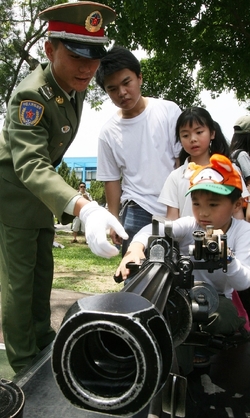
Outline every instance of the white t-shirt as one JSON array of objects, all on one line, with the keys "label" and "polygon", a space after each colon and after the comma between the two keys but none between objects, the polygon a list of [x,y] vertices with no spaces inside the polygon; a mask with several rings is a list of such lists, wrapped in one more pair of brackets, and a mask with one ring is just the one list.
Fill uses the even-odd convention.
[{"label": "white t-shirt", "polygon": [[182,166],[179,167],[170,173],[166,180],[159,196],[158,201],[168,206],[179,209],[179,217],[188,216],[192,216],[192,203],[190,195],[185,197],[186,192],[188,191],[189,185],[189,180],[185,178],[185,173],[188,166],[188,157]]},{"label": "white t-shirt", "polygon": [[[191,195],[185,196],[189,188],[189,179],[185,179],[185,173],[189,162],[187,158],[182,166],[179,167],[170,173],[165,182],[160,194],[158,201],[168,206],[179,209],[179,217],[188,216],[192,216],[192,204]],[[249,196],[249,194],[244,181],[242,177],[242,198]],[[239,168],[233,163],[234,168],[239,172],[240,172]]]},{"label": "white t-shirt", "polygon": [[[238,155],[237,160],[240,167],[240,169],[244,178],[246,179],[246,178],[250,177],[250,158],[247,152],[243,151],[241,151]],[[234,151],[231,156],[234,157],[234,154],[238,151]]]},{"label": "white t-shirt", "polygon": [[121,118],[117,113],[104,125],[100,132],[98,145],[97,180],[104,181],[114,181],[119,180],[122,176],[122,193],[121,202],[128,200],[133,200],[150,213],[160,215],[166,215],[166,207],[161,203],[157,201],[165,179],[174,168],[175,162],[175,158],[178,158],[181,147],[181,143],[176,143],[175,134],[175,128],[177,119],[181,112],[180,108],[173,102],[154,98],[148,98],[148,103],[144,111],[139,115],[130,119]]},{"label": "white t-shirt", "polygon": [[[243,220],[238,220],[232,217],[232,222],[230,227],[227,232],[227,245],[235,254],[235,258],[227,267],[227,271],[225,274],[222,269],[214,270],[213,274],[205,270],[193,270],[195,281],[205,281],[214,287],[218,293],[223,294],[228,298],[232,298],[233,289],[240,291],[250,287],[250,224]],[[181,255],[189,255],[189,245],[194,244],[193,231],[202,229],[198,224],[194,217],[187,216],[179,219],[172,222],[172,235],[175,240],[179,242],[180,250]],[[134,237],[132,242],[141,242],[147,248],[148,239],[151,234],[152,236],[152,225],[150,224],[141,229]],[[164,237],[164,224],[159,224],[159,235]],[[194,259],[191,255],[191,260],[195,260]]]}]

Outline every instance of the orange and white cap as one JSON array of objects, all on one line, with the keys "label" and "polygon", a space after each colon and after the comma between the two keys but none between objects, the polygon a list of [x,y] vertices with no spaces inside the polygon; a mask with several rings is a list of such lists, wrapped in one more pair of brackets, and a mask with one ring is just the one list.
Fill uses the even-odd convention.
[{"label": "orange and white cap", "polygon": [[193,191],[198,190],[206,190],[215,193],[223,195],[228,195],[236,188],[242,191],[242,184],[241,177],[239,173],[233,166],[231,162],[228,158],[223,155],[219,154],[213,154],[210,159],[210,164],[205,166],[196,165],[195,163],[189,163],[188,168],[185,173],[185,177],[190,179],[190,187],[186,195]]}]

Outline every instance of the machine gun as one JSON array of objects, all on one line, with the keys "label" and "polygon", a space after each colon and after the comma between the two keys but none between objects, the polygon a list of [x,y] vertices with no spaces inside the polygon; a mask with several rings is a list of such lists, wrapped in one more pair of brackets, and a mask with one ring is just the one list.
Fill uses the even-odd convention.
[{"label": "machine gun", "polygon": [[[221,268],[227,272],[227,251],[226,236],[214,236],[211,226],[206,234],[196,230],[194,237],[194,245],[190,247],[190,256],[183,256],[179,253],[178,246],[172,237],[172,223],[163,218],[153,217],[152,235],[149,240],[148,257],[139,265],[128,265],[134,275],[130,282],[119,292],[92,296],[78,300],[67,312],[54,342],[52,353],[52,367],[55,378],[65,397],[77,407],[92,411],[115,416],[133,416],[149,405],[151,411],[160,407],[163,411],[175,416],[185,417],[185,401],[186,379],[178,375],[178,367],[175,355],[175,348],[185,342],[190,333],[193,322],[206,320],[218,308],[218,296],[216,291],[206,283],[194,283],[193,268],[212,270]],[[164,223],[165,237],[159,237],[159,222]]]}]

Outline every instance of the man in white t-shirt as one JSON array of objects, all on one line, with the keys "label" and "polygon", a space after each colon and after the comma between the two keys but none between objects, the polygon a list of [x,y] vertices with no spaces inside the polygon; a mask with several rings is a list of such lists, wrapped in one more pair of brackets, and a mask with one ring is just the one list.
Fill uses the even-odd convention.
[{"label": "man in white t-shirt", "polygon": [[[130,51],[120,46],[114,46],[102,60],[96,75],[97,84],[107,93],[113,102],[119,109],[102,128],[99,136],[98,151],[97,179],[105,182],[105,191],[109,211],[118,218],[120,214],[124,228],[129,236],[129,240],[123,243],[122,253],[124,254],[132,238],[137,231],[152,220],[152,215],[158,215],[165,216],[165,206],[157,200],[165,179],[172,170],[178,166],[178,158],[181,145],[175,141],[175,125],[181,110],[174,102],[159,99],[144,97],[141,94],[142,77],[140,63]],[[115,244],[120,244],[121,240],[112,229],[109,234]],[[122,209],[120,213],[120,205],[122,205]]]}]

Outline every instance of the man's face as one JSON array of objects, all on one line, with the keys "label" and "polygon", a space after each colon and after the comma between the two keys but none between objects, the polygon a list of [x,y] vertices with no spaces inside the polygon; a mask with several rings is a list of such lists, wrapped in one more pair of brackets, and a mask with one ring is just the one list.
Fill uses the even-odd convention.
[{"label": "man's face", "polygon": [[207,225],[213,225],[214,229],[221,229],[225,234],[231,223],[231,217],[238,211],[241,206],[241,201],[239,200],[234,203],[226,196],[220,195],[215,193],[207,192],[201,190],[197,190],[191,193],[192,204],[192,208],[194,216],[199,225],[205,230]]},{"label": "man's face", "polygon": [[111,99],[114,104],[118,107],[126,111],[132,110],[138,102],[141,96],[141,92],[140,90],[142,82],[142,76],[137,77],[135,73],[128,69],[124,69],[105,77],[104,86],[105,90]]},{"label": "man's face", "polygon": [[86,185],[84,184],[80,184],[79,189],[80,192],[83,193],[86,191]]},{"label": "man's face", "polygon": [[46,41],[45,45],[45,49],[48,59],[51,61],[53,74],[57,82],[62,89],[69,93],[73,90],[76,90],[78,92],[83,91],[87,88],[97,69],[100,63],[100,59],[89,59],[78,55],[72,52],[65,47],[61,41],[56,48],[50,41]]}]

